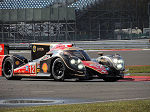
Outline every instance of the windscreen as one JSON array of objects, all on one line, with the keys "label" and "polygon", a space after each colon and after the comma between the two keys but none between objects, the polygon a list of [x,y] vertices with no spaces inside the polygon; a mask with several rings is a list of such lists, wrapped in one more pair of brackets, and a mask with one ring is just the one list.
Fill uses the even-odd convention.
[{"label": "windscreen", "polygon": [[87,53],[82,50],[67,50],[66,53],[67,51],[70,55],[75,56],[82,60],[89,61],[90,61],[90,58]]}]

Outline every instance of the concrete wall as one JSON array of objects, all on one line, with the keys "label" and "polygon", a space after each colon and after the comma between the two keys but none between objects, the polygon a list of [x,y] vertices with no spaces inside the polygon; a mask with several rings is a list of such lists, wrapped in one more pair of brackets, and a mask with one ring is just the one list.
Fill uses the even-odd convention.
[{"label": "concrete wall", "polygon": [[73,8],[60,7],[58,8],[51,7],[49,8],[36,8],[32,9],[34,8],[20,9],[6,9],[0,10],[0,21],[5,22],[3,23],[12,22],[24,22],[41,21],[39,22],[44,21],[54,21],[61,20],[59,21],[70,20],[75,20],[75,9]]}]

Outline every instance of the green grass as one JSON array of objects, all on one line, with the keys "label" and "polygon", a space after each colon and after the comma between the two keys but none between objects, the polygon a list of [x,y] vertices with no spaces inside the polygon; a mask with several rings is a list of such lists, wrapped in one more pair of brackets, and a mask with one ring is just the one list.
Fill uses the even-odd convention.
[{"label": "green grass", "polygon": [[78,104],[62,105],[46,106],[32,107],[16,108],[0,108],[0,112],[150,112],[150,100],[135,100],[131,101],[118,101],[114,102],[100,103],[83,104]]},{"label": "green grass", "polygon": [[[150,76],[150,74],[146,74],[149,73],[150,73],[150,65],[145,65],[147,66],[126,66],[126,69],[130,70],[126,73],[131,73],[133,77],[134,76],[144,76],[142,75]],[[136,74],[138,73],[146,73],[144,74]]]},{"label": "green grass", "polygon": [[150,74],[145,74],[147,73],[143,74],[131,73],[133,74],[128,75],[131,76],[150,76]]}]

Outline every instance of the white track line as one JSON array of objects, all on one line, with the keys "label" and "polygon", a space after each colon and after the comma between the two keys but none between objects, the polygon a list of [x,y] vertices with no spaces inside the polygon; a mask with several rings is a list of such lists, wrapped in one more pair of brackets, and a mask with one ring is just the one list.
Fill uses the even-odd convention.
[{"label": "white track line", "polygon": [[128,49],[126,50],[127,49],[121,50],[123,49],[118,49],[112,50],[114,49],[106,50],[108,49],[104,50],[106,49],[102,49],[98,50],[84,50],[87,51],[146,51],[150,50],[150,49]]},{"label": "white track line", "polygon": [[87,102],[75,103],[62,104],[58,104],[58,105],[62,105],[75,104],[88,104],[95,103],[99,103],[112,102],[121,101],[125,101],[138,100],[143,100],[150,99],[150,97],[146,97],[148,98],[136,98],[126,99],[122,99],[112,100],[98,101],[91,101]]}]

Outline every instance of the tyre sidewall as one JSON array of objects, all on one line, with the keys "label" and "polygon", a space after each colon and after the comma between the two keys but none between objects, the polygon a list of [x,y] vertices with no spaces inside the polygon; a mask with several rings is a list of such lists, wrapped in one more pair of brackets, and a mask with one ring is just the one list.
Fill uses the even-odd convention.
[{"label": "tyre sidewall", "polygon": [[[10,80],[13,79],[13,75],[14,65],[13,59],[10,57],[9,57],[5,59],[3,66],[3,73],[6,79]],[[12,67],[12,71],[10,75],[7,75],[5,72],[6,67],[5,69],[5,67],[7,62],[9,62],[10,63]]]},{"label": "tyre sidewall", "polygon": [[[63,61],[61,60],[63,59],[58,58],[53,62],[52,69],[52,75],[54,79],[55,80],[60,81],[64,81],[65,73],[65,65]],[[61,77],[56,76],[54,71],[54,67],[57,62],[61,62],[63,64],[64,70],[63,75],[59,76]]]}]

